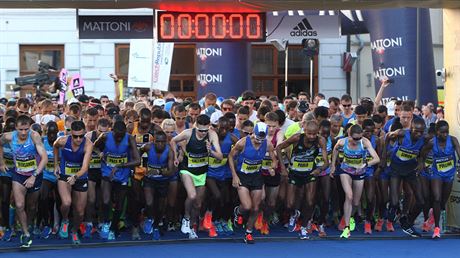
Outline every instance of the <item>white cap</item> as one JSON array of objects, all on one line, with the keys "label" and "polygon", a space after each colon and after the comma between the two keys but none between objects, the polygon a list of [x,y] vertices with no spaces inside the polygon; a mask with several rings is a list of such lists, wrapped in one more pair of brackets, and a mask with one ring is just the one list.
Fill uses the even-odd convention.
[{"label": "white cap", "polygon": [[42,116],[40,120],[40,122],[42,125],[46,125],[47,123],[51,121],[55,121],[56,117],[56,116],[51,114],[47,114],[43,116]]},{"label": "white cap", "polygon": [[387,110],[388,117],[389,116],[395,116],[395,101],[390,101],[386,104]]},{"label": "white cap", "polygon": [[67,102],[67,105],[69,105],[73,103],[79,103],[79,101],[75,98],[74,97],[70,98]]},{"label": "white cap", "polygon": [[218,124],[218,120],[223,116],[223,113],[221,112],[215,112],[211,114],[210,120],[211,124],[216,124],[214,125]]},{"label": "white cap", "polygon": [[322,107],[320,106],[324,107],[329,108],[329,104],[327,100],[321,99],[320,101],[319,99],[318,106],[318,107]]},{"label": "white cap", "polygon": [[154,106],[164,106],[165,104],[165,100],[163,99],[155,99],[153,103]]}]

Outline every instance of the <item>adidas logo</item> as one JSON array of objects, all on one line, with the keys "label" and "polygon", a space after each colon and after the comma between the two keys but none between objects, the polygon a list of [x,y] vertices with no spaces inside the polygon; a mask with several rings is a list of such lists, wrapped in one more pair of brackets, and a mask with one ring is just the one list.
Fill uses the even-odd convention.
[{"label": "adidas logo", "polygon": [[299,36],[317,36],[317,31],[313,29],[307,18],[303,18],[301,22],[299,22],[297,26],[296,25],[290,33],[290,34],[292,37]]}]

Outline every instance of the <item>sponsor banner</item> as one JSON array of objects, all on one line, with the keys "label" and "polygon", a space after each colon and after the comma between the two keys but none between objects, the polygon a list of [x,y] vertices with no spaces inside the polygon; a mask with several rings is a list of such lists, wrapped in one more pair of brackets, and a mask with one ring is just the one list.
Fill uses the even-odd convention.
[{"label": "sponsor banner", "polygon": [[70,83],[70,90],[74,97],[77,97],[85,94],[84,83],[83,79],[81,78],[79,74],[74,74],[76,75],[73,75],[71,80]]},{"label": "sponsor banner", "polygon": [[447,226],[456,228],[460,228],[460,181],[459,183],[455,177],[454,181],[451,194],[446,204],[447,220]]},{"label": "sponsor banner", "polygon": [[170,77],[171,66],[174,48],[174,43],[164,43],[154,42],[153,51],[153,77],[152,82],[153,80],[152,89],[158,89],[163,91],[167,91],[169,83]]},{"label": "sponsor banner", "polygon": [[130,56],[129,60],[128,83],[128,87],[145,88],[149,88],[152,86],[153,48],[153,39],[134,39],[130,41]]},{"label": "sponsor banner", "polygon": [[273,39],[285,39],[289,40],[289,43],[296,44],[300,44],[304,38],[340,38],[340,24],[338,15],[328,16],[321,16],[309,15],[303,16],[297,15],[291,16],[287,15],[279,15],[274,17],[272,13],[267,15],[267,42]]},{"label": "sponsor banner", "polygon": [[249,43],[241,42],[222,42],[220,43],[197,43],[196,48],[196,52],[199,72],[196,76],[196,84],[198,88],[197,92],[199,98],[203,97],[207,92],[212,92],[219,96],[226,98],[233,96],[238,96],[244,91],[248,89],[250,84],[248,74],[250,70],[248,63],[248,56],[250,59]]},{"label": "sponsor banner", "polygon": [[[417,61],[416,52],[417,47],[416,12],[416,8],[401,8],[399,9],[389,9],[369,10],[363,11],[364,20],[370,33],[372,55],[375,85],[376,91],[378,91],[380,84],[380,78],[386,76],[395,81],[384,90],[383,103],[387,102],[392,97],[396,97],[403,100],[416,100]],[[425,104],[429,102],[437,103],[436,84],[429,12],[429,9],[420,9],[420,33],[419,37],[420,51],[419,62],[420,66],[419,75],[420,104]]]},{"label": "sponsor banner", "polygon": [[153,39],[153,27],[154,17],[152,16],[78,16],[78,24],[79,38],[82,39]]}]

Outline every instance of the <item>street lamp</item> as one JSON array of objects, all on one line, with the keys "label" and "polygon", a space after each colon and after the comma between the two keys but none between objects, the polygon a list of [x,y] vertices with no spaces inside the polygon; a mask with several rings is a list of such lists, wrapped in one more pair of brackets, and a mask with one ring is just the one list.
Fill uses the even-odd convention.
[{"label": "street lamp", "polygon": [[302,40],[303,51],[306,56],[310,59],[310,96],[313,101],[313,57],[319,54],[319,43],[318,39],[308,39],[308,38]]},{"label": "street lamp", "polygon": [[288,96],[288,42],[289,44],[288,40],[282,39],[284,40],[278,39],[274,39],[270,40],[270,43],[273,44],[278,51],[284,51],[285,53],[285,85],[284,83],[285,91],[285,97]]}]

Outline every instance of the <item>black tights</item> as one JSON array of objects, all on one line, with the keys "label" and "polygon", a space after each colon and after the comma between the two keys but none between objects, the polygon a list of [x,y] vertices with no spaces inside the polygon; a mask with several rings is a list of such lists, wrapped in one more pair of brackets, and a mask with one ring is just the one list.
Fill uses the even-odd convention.
[{"label": "black tights", "polygon": [[11,198],[12,182],[11,178],[2,176],[1,178],[0,176],[1,190],[1,214],[3,219],[2,222],[2,226],[6,228],[9,228],[9,211]]},{"label": "black tights", "polygon": [[57,189],[57,183],[54,183],[47,180],[43,180],[42,185],[40,191],[39,204],[38,211],[38,215],[36,223],[37,226],[39,226],[42,221],[44,226],[51,226],[51,220],[54,215],[55,193]]},{"label": "black tights", "polygon": [[[420,185],[418,178],[410,178],[409,180],[405,180],[414,194],[416,201],[415,205],[410,209],[408,216],[408,223],[412,226],[416,218],[421,211],[424,205],[424,201]],[[400,186],[403,178],[396,176],[392,176],[390,182],[390,188],[391,202],[390,215],[389,217],[390,221],[394,222],[396,211],[398,207],[399,201]],[[402,214],[405,215],[407,214]]]},{"label": "black tights", "polygon": [[439,223],[441,210],[445,210],[445,205],[450,195],[452,188],[453,182],[443,182],[439,179],[432,179],[431,182],[432,197],[433,203],[433,213],[435,221],[435,227],[439,227]]},{"label": "black tights", "polygon": [[123,204],[126,196],[127,190],[127,185],[123,185],[122,183],[113,181],[109,181],[104,178],[101,183],[102,192],[103,198],[103,220],[105,223],[109,223],[109,215],[112,207],[112,203],[115,204],[114,208],[114,212],[112,218],[111,229],[117,236],[119,232],[118,230],[118,226],[123,207]]}]

